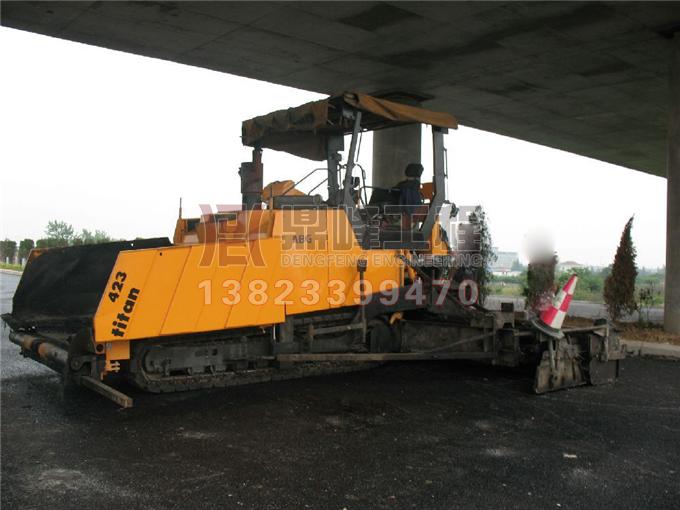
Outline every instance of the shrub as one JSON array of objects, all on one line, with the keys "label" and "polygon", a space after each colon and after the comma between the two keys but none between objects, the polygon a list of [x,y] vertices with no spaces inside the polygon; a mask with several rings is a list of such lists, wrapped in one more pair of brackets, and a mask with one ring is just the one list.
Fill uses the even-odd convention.
[{"label": "shrub", "polygon": [[480,259],[480,264],[472,268],[475,282],[478,284],[479,296],[479,303],[483,304],[489,293],[489,285],[493,277],[490,267],[495,261],[497,257],[494,252],[492,240],[485,212],[481,206],[477,206],[469,217],[469,221],[474,227],[474,231],[478,239],[478,244]]},{"label": "shrub", "polygon": [[542,310],[547,301],[551,299],[555,289],[555,269],[557,262],[557,255],[553,254],[530,262],[527,269],[527,282],[524,288],[523,293],[526,299],[526,308],[536,311]]}]

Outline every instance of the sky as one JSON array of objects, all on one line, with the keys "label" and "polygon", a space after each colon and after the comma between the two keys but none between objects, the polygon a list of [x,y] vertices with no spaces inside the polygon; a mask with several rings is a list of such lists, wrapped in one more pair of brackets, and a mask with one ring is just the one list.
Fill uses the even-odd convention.
[{"label": "sky", "polygon": [[[239,164],[250,159],[250,149],[241,145],[240,132],[242,120],[324,97],[315,93],[213,71],[57,39],[1,27],[0,32],[0,112],[0,238],[42,238],[48,220],[64,220],[78,229],[103,230],[115,238],[172,236],[181,196],[185,218],[200,216],[200,204],[240,204]],[[611,264],[623,227],[630,216],[635,215],[633,233],[639,267],[661,267],[665,262],[666,180],[588,158],[463,126],[446,134],[449,173],[448,198],[459,205],[482,205],[487,214],[494,245],[505,251],[517,251],[525,262],[528,238],[549,237],[560,260],[599,266]],[[320,164],[275,151],[264,151],[264,181],[299,179]],[[367,169],[370,184],[371,135],[363,138],[359,162]],[[423,133],[423,164],[431,173],[431,143],[428,132]],[[299,186],[305,192],[324,179],[320,171]]]}]

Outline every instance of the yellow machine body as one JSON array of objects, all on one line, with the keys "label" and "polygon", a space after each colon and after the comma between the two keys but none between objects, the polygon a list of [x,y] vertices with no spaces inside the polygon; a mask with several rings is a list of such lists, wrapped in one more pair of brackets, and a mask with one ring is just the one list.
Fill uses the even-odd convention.
[{"label": "yellow machine body", "polygon": [[[179,243],[172,246],[120,252],[94,317],[94,342],[104,344],[107,362],[130,359],[130,341],[157,337],[198,333],[248,327],[265,327],[284,322],[287,316],[356,305],[361,301],[357,261],[364,258],[368,264],[362,280],[366,294],[402,287],[407,269],[397,256],[402,250],[364,250],[359,247],[346,214],[343,209],[321,209],[303,210],[285,209],[240,211],[214,223],[195,223],[195,233],[186,229],[187,219],[176,231]],[[448,249],[438,237],[439,229],[433,229],[433,252],[446,253]],[[183,244],[182,240],[188,238],[199,242]]]}]

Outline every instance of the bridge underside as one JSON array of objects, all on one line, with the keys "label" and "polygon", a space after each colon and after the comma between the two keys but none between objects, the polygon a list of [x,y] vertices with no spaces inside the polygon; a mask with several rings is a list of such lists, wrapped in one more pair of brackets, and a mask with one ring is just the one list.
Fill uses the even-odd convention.
[{"label": "bridge underside", "polygon": [[670,38],[680,22],[678,3],[572,2],[334,2],[56,2],[4,2],[2,10],[2,25],[72,40],[325,93],[351,89],[367,92],[398,89],[432,99],[425,106],[452,112],[465,125],[546,145],[665,177]]},{"label": "bridge underside", "polygon": [[[353,90],[372,93],[401,91],[403,97],[425,99],[425,106],[455,114],[462,124],[572,152],[667,178],[668,194],[665,326],[668,331],[680,334],[680,34],[680,4],[674,2],[147,2],[3,2],[2,25],[76,41],[325,93]],[[389,157],[419,158],[418,133],[406,131],[374,138],[374,152],[398,167]],[[374,181],[382,174],[374,164]]]}]

